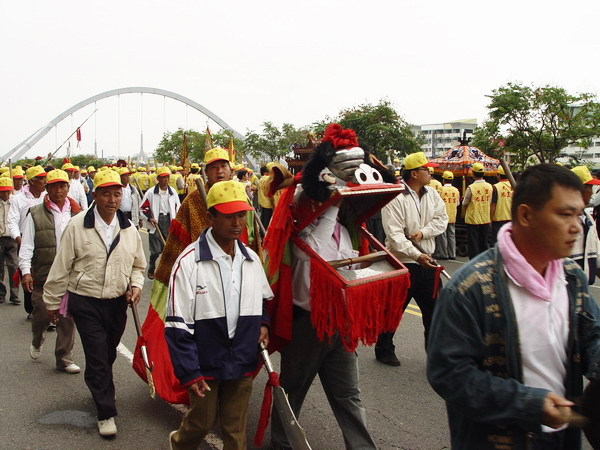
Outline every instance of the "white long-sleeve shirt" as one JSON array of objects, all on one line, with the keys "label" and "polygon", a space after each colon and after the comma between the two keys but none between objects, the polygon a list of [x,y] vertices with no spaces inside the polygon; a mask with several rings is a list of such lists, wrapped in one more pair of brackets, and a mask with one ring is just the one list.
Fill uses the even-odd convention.
[{"label": "white long-sleeve shirt", "polygon": [[68,196],[74,199],[80,206],[82,210],[87,209],[88,205],[87,198],[83,186],[80,181],[81,180],[73,179],[69,181],[69,189]]},{"label": "white long-sleeve shirt", "polygon": [[[31,262],[35,248],[35,225],[31,214],[27,214],[24,223],[21,246],[19,252],[19,267],[23,275],[31,274]],[[53,216],[55,228],[56,250],[58,250],[60,243],[60,239],[64,230],[71,219],[71,205],[67,198],[64,205],[63,209],[59,211],[57,206],[50,210]]]},{"label": "white long-sleeve shirt", "polygon": [[25,218],[30,207],[34,206],[42,202],[47,192],[43,191],[39,197],[34,197],[29,191],[28,187],[23,187],[23,194],[12,197],[11,204],[8,215],[7,222],[8,229],[12,238],[15,239],[21,235],[24,225]]},{"label": "white long-sleeve shirt", "polygon": [[434,189],[428,186],[424,187],[424,192],[420,197],[405,184],[406,189],[398,195],[382,209],[382,222],[386,237],[386,246],[402,263],[415,263],[421,254],[406,236],[419,232],[424,234],[420,244],[427,253],[432,254],[435,249],[435,237],[441,234],[446,230],[448,219],[444,202]]},{"label": "white long-sleeve shirt", "polygon": [[[331,206],[314,222],[299,233],[299,237],[326,261],[357,257],[359,252],[353,249],[351,239],[347,229],[337,222],[339,207]],[[310,311],[310,257],[294,245],[293,250],[293,303],[306,311]],[[334,237],[334,233],[339,233],[339,244]]]}]

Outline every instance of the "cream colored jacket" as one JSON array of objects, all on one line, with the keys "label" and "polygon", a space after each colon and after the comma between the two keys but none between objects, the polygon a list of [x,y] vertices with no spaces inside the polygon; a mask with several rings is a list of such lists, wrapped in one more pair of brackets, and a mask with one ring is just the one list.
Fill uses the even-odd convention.
[{"label": "cream colored jacket", "polygon": [[435,189],[429,186],[424,186],[424,192],[419,201],[419,208],[415,199],[410,195],[408,187],[405,183],[405,190],[399,194],[381,210],[382,222],[386,237],[386,246],[402,263],[415,263],[421,254],[406,236],[421,231],[424,237],[420,243],[424,250],[431,255],[435,249],[435,237],[445,232],[448,222],[448,218],[444,202]]},{"label": "cream colored jacket", "polygon": [[139,233],[121,211],[117,211],[117,225],[115,229],[113,242],[108,253],[102,238],[95,227],[94,207],[76,216],[69,222],[62,235],[59,248],[44,287],[43,299],[48,310],[58,310],[63,295],[68,291],[83,296],[105,299],[120,297],[126,293],[128,281],[133,286],[142,288],[144,283],[144,271],[146,267],[146,261]]}]

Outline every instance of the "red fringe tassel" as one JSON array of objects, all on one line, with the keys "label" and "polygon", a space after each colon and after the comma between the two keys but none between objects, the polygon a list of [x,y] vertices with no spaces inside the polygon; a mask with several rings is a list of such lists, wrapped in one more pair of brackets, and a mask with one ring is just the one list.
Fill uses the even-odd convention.
[{"label": "red fringe tassel", "polygon": [[270,372],[265,388],[259,421],[257,426],[257,430],[254,439],[254,443],[256,447],[262,447],[265,432],[269,422],[272,404],[272,388],[280,386],[278,374],[275,372]]}]

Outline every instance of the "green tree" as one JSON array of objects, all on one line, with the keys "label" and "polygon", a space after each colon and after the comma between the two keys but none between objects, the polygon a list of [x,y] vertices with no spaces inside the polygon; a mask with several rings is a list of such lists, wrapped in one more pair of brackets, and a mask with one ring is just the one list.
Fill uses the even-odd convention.
[{"label": "green tree", "polygon": [[289,123],[284,123],[280,129],[271,122],[263,122],[261,133],[251,130],[247,131],[244,142],[245,148],[251,155],[261,160],[275,161],[286,156],[291,150],[294,144],[305,145],[309,131],[307,128],[297,128],[293,125]]},{"label": "green tree", "polygon": [[422,143],[414,134],[409,124],[401,117],[387,100],[381,100],[376,106],[368,103],[340,111],[338,122],[345,128],[352,128],[357,134],[359,144],[367,146],[372,153],[384,162],[389,157],[405,155],[419,150]]},{"label": "green tree", "polygon": [[504,149],[512,154],[516,166],[523,167],[532,162],[553,162],[561,155],[561,151],[569,145],[588,146],[592,137],[600,135],[600,105],[593,94],[585,93],[573,95],[562,88],[547,85],[543,87],[532,87],[517,83],[509,83],[492,91],[488,107],[489,117],[475,134],[473,144],[485,151],[497,156],[502,150],[500,143],[504,143]]},{"label": "green tree", "polygon": [[[194,130],[184,130],[180,127],[177,131],[165,133],[154,152],[154,159],[157,161],[170,163],[175,160],[178,164],[182,163],[180,160],[183,143],[183,136],[185,133],[188,155],[191,162],[201,162],[203,161],[208,135]],[[220,130],[219,132],[211,133],[212,137],[213,146],[218,147],[228,148],[231,133],[226,130]],[[234,146],[238,160],[244,149],[244,142],[238,139],[234,138]]]}]

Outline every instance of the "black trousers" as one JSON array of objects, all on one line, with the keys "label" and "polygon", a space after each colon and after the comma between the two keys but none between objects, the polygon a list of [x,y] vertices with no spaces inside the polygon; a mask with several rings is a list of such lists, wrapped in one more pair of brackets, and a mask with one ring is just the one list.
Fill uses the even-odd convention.
[{"label": "black trousers", "polygon": [[494,221],[493,223],[492,221],[492,226],[491,245],[493,246],[496,244],[497,240],[497,236],[499,231],[501,227],[511,221]]},{"label": "black trousers", "polygon": [[[418,264],[405,264],[410,273],[411,287],[408,289],[403,311],[405,311],[411,299],[415,300],[421,311],[424,330],[425,348],[427,348],[428,335],[433,315],[436,300],[433,296],[433,291],[435,279],[435,270],[424,267]],[[375,349],[376,355],[383,355],[393,353],[395,349],[393,342],[394,332],[388,332],[379,334]]]},{"label": "black trousers", "polygon": [[98,420],[104,420],[117,415],[112,368],[117,353],[116,349],[125,329],[127,318],[127,303],[124,296],[112,299],[102,299],[82,296],[69,292],[68,312],[73,318],[81,339],[86,361],[85,374],[85,381],[91,393],[97,408]]},{"label": "black trousers", "polygon": [[484,224],[478,225],[468,224],[466,225],[467,231],[468,253],[470,259],[472,259],[481,253],[489,248],[489,242],[490,224]]},{"label": "black trousers", "polygon": [[269,208],[263,208],[265,207],[261,208],[260,217],[261,222],[265,229],[265,231],[268,227],[273,213],[273,209]]}]

